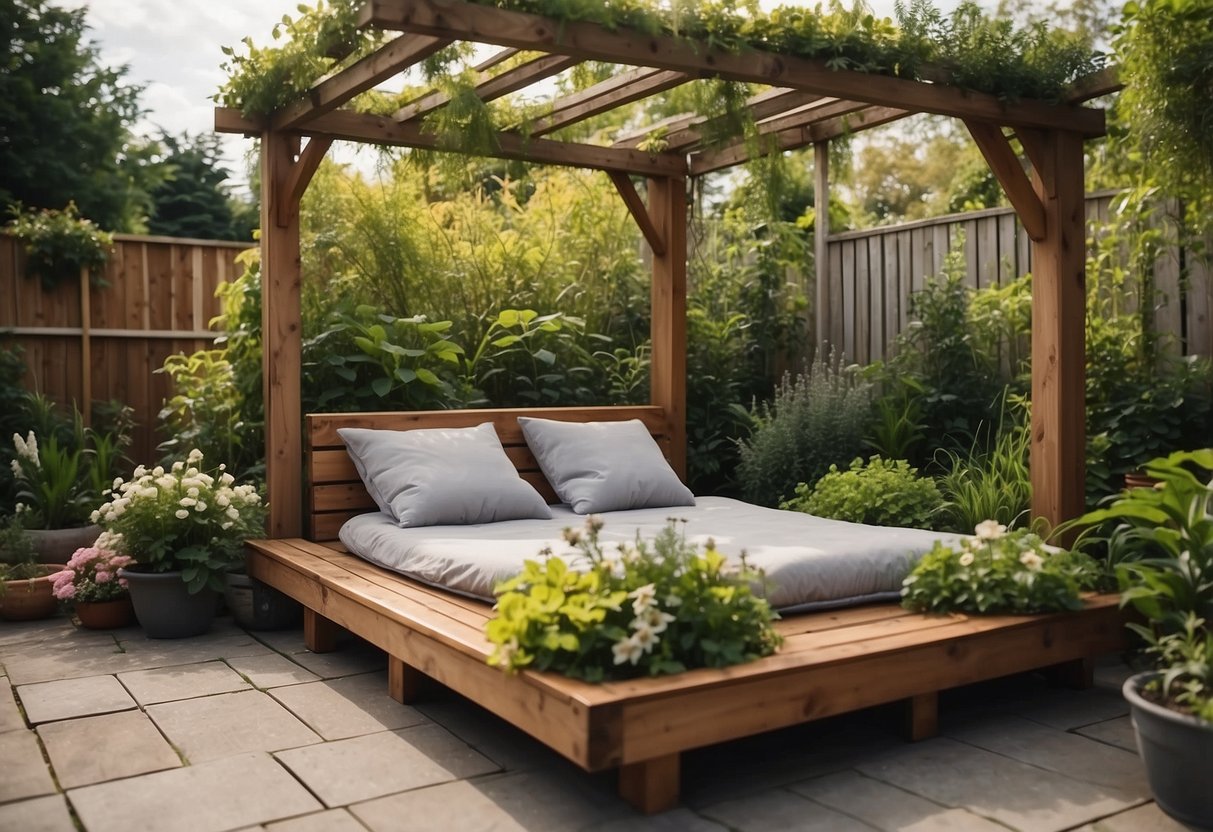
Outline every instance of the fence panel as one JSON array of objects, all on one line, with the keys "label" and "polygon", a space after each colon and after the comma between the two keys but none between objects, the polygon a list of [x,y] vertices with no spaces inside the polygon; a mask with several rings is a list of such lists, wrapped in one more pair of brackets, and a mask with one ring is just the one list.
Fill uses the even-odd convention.
[{"label": "fence panel", "polygon": [[166,377],[155,372],[169,355],[206,348],[214,338],[207,325],[220,311],[215,288],[239,275],[236,258],[249,244],[124,235],[117,235],[105,272],[106,287],[91,286],[85,281],[66,281],[48,293],[37,280],[25,276],[24,252],[19,240],[0,234],[0,338],[5,346],[15,343],[23,349],[27,368],[24,385],[62,403],[84,403],[116,399],[132,407],[138,424],[130,454],[137,462],[156,459],[155,447],[161,440],[157,415],[171,388]]}]

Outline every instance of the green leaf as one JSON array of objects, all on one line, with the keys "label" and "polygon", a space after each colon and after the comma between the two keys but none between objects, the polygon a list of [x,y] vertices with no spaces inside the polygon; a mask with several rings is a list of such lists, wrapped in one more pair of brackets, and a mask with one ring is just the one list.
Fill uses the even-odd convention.
[{"label": "green leaf", "polygon": [[383,398],[389,394],[393,387],[393,383],[391,379],[383,377],[375,378],[371,383],[371,388],[378,397]]}]

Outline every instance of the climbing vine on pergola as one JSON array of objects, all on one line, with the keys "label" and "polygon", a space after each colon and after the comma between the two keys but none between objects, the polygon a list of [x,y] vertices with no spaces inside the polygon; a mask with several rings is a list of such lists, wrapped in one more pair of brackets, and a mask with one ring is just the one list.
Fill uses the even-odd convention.
[{"label": "climbing vine on pergola", "polygon": [[[216,109],[216,129],[261,137],[263,325],[270,536],[293,537],[302,533],[300,376],[301,362],[299,203],[318,166],[334,140],[438,150],[449,149],[446,138],[428,129],[426,118],[450,103],[452,91],[431,90],[383,114],[354,107],[355,98],[457,43],[496,45],[500,50],[474,68],[469,92],[486,102],[519,92],[588,60],[618,65],[619,72],[578,92],[559,96],[516,130],[497,130],[479,153],[507,159],[601,170],[612,179],[653,253],[651,402],[667,409],[673,426],[672,462],[681,474],[685,463],[685,334],[687,179],[749,161],[757,155],[815,146],[818,201],[827,199],[829,140],[923,111],[962,119],[1007,193],[1033,245],[1031,473],[1034,515],[1055,524],[1083,510],[1085,250],[1083,141],[1104,134],[1104,113],[1080,103],[1115,86],[1115,76],[1105,72],[1075,84],[1059,104],[1026,98],[1011,101],[940,82],[947,74],[916,65],[913,78],[833,68],[824,60],[736,45],[731,51],[664,31],[612,28],[581,20],[554,20],[516,10],[453,0],[369,0],[347,24],[363,36],[337,38],[347,50],[362,48],[361,56],[337,53],[338,70],[314,82],[304,95],[267,115],[256,115],[225,107]],[[743,102],[749,135],[722,142],[705,140],[712,125],[693,113],[661,122],[658,142],[648,126],[603,145],[549,138],[563,128],[704,77],[753,84],[761,90]],[[819,333],[829,302],[830,282],[819,272],[816,284]],[[827,212],[818,211],[817,268],[824,269]],[[1010,138],[1016,139],[1026,158],[1019,158]]]}]

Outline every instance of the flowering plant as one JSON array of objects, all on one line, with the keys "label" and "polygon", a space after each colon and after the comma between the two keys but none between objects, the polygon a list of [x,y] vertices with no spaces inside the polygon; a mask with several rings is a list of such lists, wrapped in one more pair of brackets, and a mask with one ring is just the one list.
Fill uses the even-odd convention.
[{"label": "flowering plant", "polygon": [[159,466],[149,471],[143,465],[135,469],[132,481],[115,480],[108,500],[92,516],[105,529],[96,546],[130,556],[138,565],[152,572],[180,571],[192,594],[207,586],[220,588],[220,573],[240,559],[244,540],[262,530],[264,508],[254,485],[236,485],[222,464],[210,473],[201,469],[203,454],[195,448],[184,461],[173,462],[168,470]]},{"label": "flowering plant", "polygon": [[24,515],[23,521],[27,528],[60,529],[83,525],[100,499],[87,476],[86,450],[79,446],[73,448],[60,443],[56,436],[50,435],[40,447],[36,434],[31,430],[24,439],[17,433],[12,437],[15,454],[11,464],[17,487],[16,513]]},{"label": "flowering plant", "polygon": [[77,549],[68,562],[66,570],[56,574],[52,580],[54,596],[61,600],[73,600],[85,602],[101,602],[121,599],[127,594],[127,581],[118,576],[118,570],[131,565],[134,561],[128,556],[95,547]]},{"label": "flowering plant", "polygon": [[586,565],[575,569],[546,549],[544,561],[527,560],[521,573],[497,586],[496,616],[485,627],[489,640],[497,645],[489,661],[511,671],[527,667],[555,671],[589,681],[671,673],[699,667],[720,667],[740,663],[773,653],[781,640],[770,624],[776,616],[765,599],[754,594],[751,584],[761,578],[741,561],[739,568],[732,568],[710,540],[701,554],[671,522],[650,544],[637,538],[633,545],[621,544],[616,558],[606,556],[597,538],[603,521],[591,516],[583,533],[567,529],[564,538],[580,551]]},{"label": "flowering plant", "polygon": [[976,526],[975,536],[964,539],[958,549],[937,542],[905,580],[902,589],[903,607],[922,612],[1031,613],[1081,609],[1080,591],[1094,587],[1102,576],[1099,566],[1088,556],[1046,545],[1039,536],[1025,529],[1007,532],[1006,527],[993,520],[986,520]]}]

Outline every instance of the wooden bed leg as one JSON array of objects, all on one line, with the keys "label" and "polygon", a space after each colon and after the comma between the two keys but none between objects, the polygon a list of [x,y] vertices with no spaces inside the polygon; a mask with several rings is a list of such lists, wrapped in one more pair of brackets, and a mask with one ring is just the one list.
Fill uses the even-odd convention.
[{"label": "wooden bed leg", "polygon": [[419,670],[394,657],[389,655],[388,660],[389,694],[394,700],[402,704],[410,704],[419,700],[428,692],[432,690],[432,683],[428,676]]},{"label": "wooden bed leg", "polygon": [[619,772],[619,795],[643,814],[653,814],[674,808],[678,804],[680,783],[680,755],[675,753],[664,756],[621,766]]},{"label": "wooden bed leg", "polygon": [[306,647],[312,652],[317,653],[331,652],[336,649],[336,638],[341,629],[340,626],[311,609],[304,607],[304,638]]},{"label": "wooden bed leg", "polygon": [[1095,666],[1094,659],[1090,657],[1085,657],[1054,665],[1048,669],[1048,676],[1050,681],[1058,686],[1074,690],[1086,690],[1094,687],[1094,672]]},{"label": "wooden bed leg", "polygon": [[938,693],[932,692],[914,696],[906,700],[906,719],[905,730],[907,737],[910,741],[919,741],[934,737],[938,731]]}]

